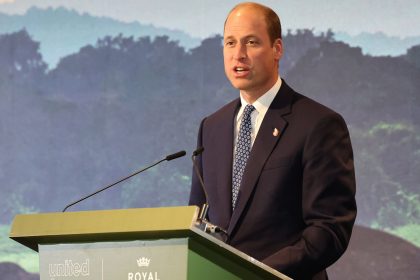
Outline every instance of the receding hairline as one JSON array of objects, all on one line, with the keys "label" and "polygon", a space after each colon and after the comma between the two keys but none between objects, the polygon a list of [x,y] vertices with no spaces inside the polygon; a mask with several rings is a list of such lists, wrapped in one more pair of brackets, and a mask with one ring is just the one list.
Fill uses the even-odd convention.
[{"label": "receding hairline", "polygon": [[[236,5],[231,9],[226,18],[224,23],[223,34],[225,31],[225,29],[227,21],[232,14],[236,11],[245,8],[252,8],[256,11],[257,11],[263,16],[267,26],[267,30],[269,28],[268,17],[270,14],[274,14],[277,18],[279,22],[280,34],[278,34],[278,38],[282,39],[281,32],[281,26],[280,19],[278,15],[274,10],[269,7],[259,3],[251,2],[243,2]],[[271,38],[271,36],[270,37],[270,38],[273,42],[276,38]],[[267,31],[270,33],[268,30]]]},{"label": "receding hairline", "polygon": [[264,5],[259,3],[251,2],[243,2],[236,5],[232,8],[228,14],[228,18],[230,14],[236,10],[240,9],[241,8],[252,7],[264,12],[271,11],[272,9],[267,6]]}]

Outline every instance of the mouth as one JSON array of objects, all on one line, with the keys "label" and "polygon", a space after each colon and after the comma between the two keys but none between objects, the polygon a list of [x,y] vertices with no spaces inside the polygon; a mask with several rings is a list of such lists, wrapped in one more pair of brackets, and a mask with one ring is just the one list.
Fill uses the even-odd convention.
[{"label": "mouth", "polygon": [[235,74],[235,76],[240,77],[246,76],[250,71],[250,68],[246,67],[239,66],[235,66],[234,68],[233,66],[233,71]]}]

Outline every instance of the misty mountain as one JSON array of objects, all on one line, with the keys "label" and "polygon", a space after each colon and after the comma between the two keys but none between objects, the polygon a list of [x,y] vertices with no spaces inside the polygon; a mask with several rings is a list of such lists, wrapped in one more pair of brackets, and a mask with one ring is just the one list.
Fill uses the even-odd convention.
[{"label": "misty mountain", "polygon": [[414,47],[408,56],[401,57],[379,56],[375,57],[363,54],[360,48],[351,47],[341,42],[331,42],[325,41],[320,44],[319,48],[309,50],[287,74],[286,79],[293,88],[332,108],[344,116],[347,122],[352,138],[356,168],[358,213],[358,223],[366,225],[385,224],[390,228],[400,226],[410,220],[420,220],[420,201],[418,197],[418,189],[420,161],[420,140],[420,101],[419,97],[420,79],[420,71],[416,66],[416,60],[419,55]]},{"label": "misty mountain", "polygon": [[[172,40],[178,41],[179,45],[187,49],[197,47],[200,43],[200,39],[192,37],[183,31],[157,27],[153,25],[136,22],[127,23],[106,17],[101,17],[93,16],[87,13],[81,14],[73,10],[69,10],[65,8],[55,8],[42,9],[34,7],[28,10],[24,15],[11,15],[0,12],[0,34],[15,32],[25,28],[35,41],[40,42],[40,51],[43,57],[44,61],[48,64],[50,69],[55,68],[60,59],[70,54],[75,53],[82,47],[90,44],[92,45],[100,38],[107,36],[115,36],[121,33],[126,37],[132,36],[137,37],[150,36],[152,39],[157,36],[167,35]],[[334,33],[334,39],[348,43],[350,46],[361,47],[364,54],[368,54],[376,56],[387,55],[396,56],[404,54],[411,47],[420,43],[420,36],[403,38],[388,36],[383,33],[363,33],[353,36],[343,32]]]},{"label": "misty mountain", "polygon": [[81,14],[75,11],[62,8],[52,9],[54,8],[42,9],[33,7],[27,11],[24,15],[11,15],[0,13],[0,34],[12,33],[22,29],[26,29],[33,39],[41,43],[40,50],[44,60],[49,66],[50,69],[55,67],[61,58],[70,54],[75,53],[82,47],[90,44],[94,44],[98,39],[107,36],[115,36],[121,33],[125,36],[141,37],[148,36],[152,38],[157,36],[166,35],[172,40],[178,41],[180,45],[188,49],[200,45],[200,39],[191,37],[186,33],[181,31],[164,28],[160,28],[153,25],[136,22],[127,23],[116,20],[110,18],[93,16],[86,13]]},{"label": "misty mountain", "polygon": [[389,36],[383,33],[384,32],[368,33],[364,32],[357,35],[351,35],[347,33],[343,32],[334,32],[335,35],[334,38],[339,41],[342,41],[354,47],[358,47],[362,48],[363,53],[375,56],[384,56],[388,55],[393,56],[398,56],[406,53],[407,49],[415,45],[420,44],[420,36],[408,37],[402,38],[394,36]]},{"label": "misty mountain", "polygon": [[[187,51],[166,36],[133,38],[120,35],[113,37],[107,36],[62,59],[54,70],[48,71],[39,51],[39,43],[32,40],[27,31],[23,30],[12,34],[0,35],[0,138],[0,182],[2,187],[0,223],[8,223],[15,214],[36,211],[59,211],[67,204],[146,165],[181,149],[194,150],[200,119],[239,95],[224,76],[221,35],[203,40],[200,45]],[[331,39],[331,34],[315,35],[309,30],[288,34],[284,38],[286,48],[293,51],[286,55],[282,70],[287,70],[283,77],[296,90],[336,110],[345,117],[352,137],[356,165],[358,212],[358,224],[385,229],[396,229],[420,222],[420,203],[418,192],[420,161],[420,102],[417,91],[420,87],[419,47],[413,47],[406,55],[398,57],[375,57],[363,54],[361,49]],[[121,185],[77,206],[72,210],[167,206],[187,204],[192,162],[186,157],[173,162],[161,165]]]}]

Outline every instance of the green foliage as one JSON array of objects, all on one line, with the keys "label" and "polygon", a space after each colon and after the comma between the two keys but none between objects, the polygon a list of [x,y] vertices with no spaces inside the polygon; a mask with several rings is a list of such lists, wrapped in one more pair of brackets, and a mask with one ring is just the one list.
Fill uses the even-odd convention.
[{"label": "green foliage", "polygon": [[40,212],[33,206],[32,206],[24,200],[25,195],[24,194],[27,189],[27,188],[22,189],[24,190],[16,189],[15,188],[15,192],[11,193],[7,200],[3,202],[3,209],[12,217],[13,217],[18,214],[27,214],[31,213]]},{"label": "green foliage", "polygon": [[364,55],[361,49],[352,47],[340,42],[322,41],[319,47],[308,51],[287,74],[286,80],[297,90],[334,109],[344,116],[347,122],[362,128],[367,129],[380,122],[391,122],[410,121],[417,124],[420,117],[420,100],[417,95],[420,87],[420,71],[401,57],[375,57]]},{"label": "green foliage", "polygon": [[158,167],[157,168],[149,170],[141,176],[133,178],[130,182],[124,185],[121,195],[121,198],[124,208],[150,207],[175,206],[187,205],[188,201],[187,200],[189,193],[190,181],[190,177],[183,175],[178,172],[168,172]]},{"label": "green foliage", "polygon": [[[139,163],[150,162],[165,148],[167,153],[181,148],[191,151],[194,147],[199,122],[202,118],[237,96],[237,91],[232,88],[224,76],[221,37],[217,36],[203,40],[201,45],[188,51],[166,36],[136,38],[120,36],[102,38],[94,45],[85,46],[78,52],[63,58],[55,69],[47,73],[38,50],[39,44],[33,41],[25,30],[15,34],[0,36],[0,89],[0,135],[2,135],[0,177],[2,188],[0,222],[8,223],[15,214],[36,211],[58,211],[69,202],[123,176]],[[340,112],[349,124],[354,149],[358,190],[357,197],[359,210],[358,223],[390,230],[409,224],[419,224],[420,116],[420,100],[418,96],[420,71],[413,66],[413,61],[418,61],[419,48],[412,48],[408,53],[409,61],[399,57],[375,57],[364,55],[362,50],[333,40],[333,33],[314,35],[311,30],[301,30],[294,33],[288,32],[284,38],[286,52],[280,68],[287,82],[299,91]],[[162,165],[139,176],[110,191],[80,205],[89,209],[124,207],[145,207],[187,204],[192,162],[180,159],[172,163],[169,170]]]},{"label": "green foliage", "polygon": [[419,194],[408,193],[402,189],[400,185],[395,185],[398,190],[393,197],[388,197],[382,198],[383,206],[381,206],[377,214],[377,217],[373,223],[375,227],[380,228],[384,230],[401,227],[403,225],[420,223],[420,203]]},{"label": "green foliage", "polygon": [[38,273],[39,267],[38,257],[37,253],[12,240],[13,239],[8,238],[10,227],[7,225],[0,225],[0,262],[13,262],[19,264],[21,267],[29,272]]},{"label": "green foliage", "polygon": [[407,50],[407,55],[406,53],[405,59],[410,63],[419,69],[420,69],[420,45],[416,45],[418,46],[414,46]]},{"label": "green foliage", "polygon": [[418,127],[406,121],[392,123],[382,122],[372,125],[369,129],[351,128],[355,158],[358,193],[357,197],[359,213],[363,213],[359,220],[365,225],[389,231],[410,224],[420,224],[420,201],[418,173],[420,166],[420,135]]},{"label": "green foliage", "polygon": [[388,123],[380,122],[372,127],[368,132],[370,136],[375,136],[379,134],[379,136],[384,135],[390,135],[396,133],[400,134],[398,135],[404,134],[402,135],[407,134],[404,132],[413,133],[414,131],[414,126],[403,123]]},{"label": "green foliage", "polygon": [[[0,35],[0,88],[9,90],[13,88],[6,85],[18,86],[27,85],[32,85],[33,82],[39,83],[44,76],[47,67],[46,63],[42,60],[42,56],[39,51],[39,47],[40,43],[33,41],[26,30],[22,30],[16,33]],[[6,87],[2,88],[4,84]]]},{"label": "green foliage", "polygon": [[404,239],[409,241],[414,244],[418,247],[420,248],[420,224],[409,224],[402,226],[394,229],[389,232],[393,234],[394,234]]}]

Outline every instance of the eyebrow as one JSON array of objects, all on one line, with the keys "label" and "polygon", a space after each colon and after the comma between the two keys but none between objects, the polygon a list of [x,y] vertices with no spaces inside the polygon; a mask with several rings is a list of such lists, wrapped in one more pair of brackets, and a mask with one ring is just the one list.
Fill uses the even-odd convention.
[{"label": "eyebrow", "polygon": [[[244,40],[252,38],[259,38],[257,39],[261,38],[257,35],[255,34],[251,34],[244,36],[245,37],[238,39],[240,40]],[[236,40],[235,36],[229,35],[231,36],[227,36],[227,37],[223,39],[226,40],[230,39],[234,39]]]}]

